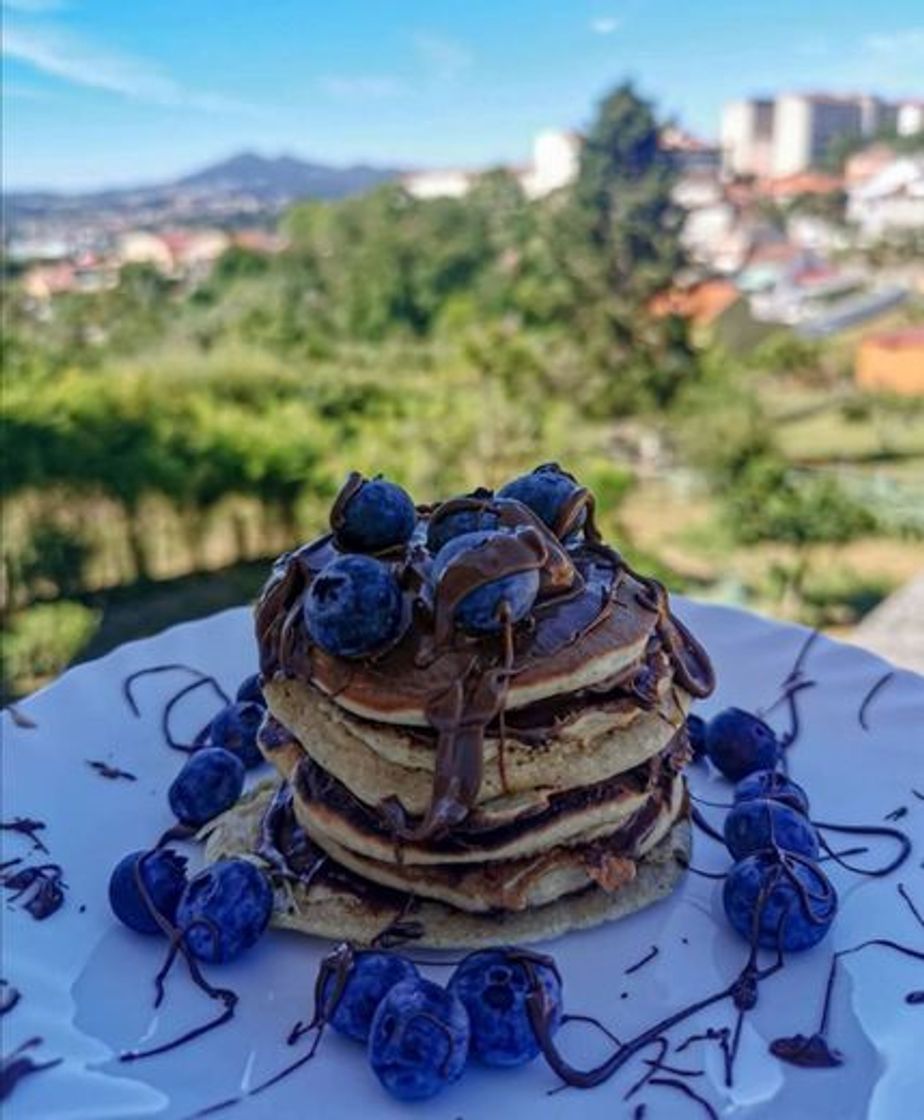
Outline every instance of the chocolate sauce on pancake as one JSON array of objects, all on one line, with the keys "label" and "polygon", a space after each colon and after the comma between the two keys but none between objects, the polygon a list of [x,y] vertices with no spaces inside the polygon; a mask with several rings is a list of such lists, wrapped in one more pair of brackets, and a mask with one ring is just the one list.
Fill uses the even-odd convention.
[{"label": "chocolate sauce on pancake", "polygon": [[[428,515],[438,519],[462,507],[490,511],[508,533],[451,561],[434,590],[428,577],[428,555],[419,543],[412,543],[399,558],[381,557],[392,566],[410,604],[406,612],[411,625],[392,648],[358,662],[366,672],[374,670],[386,690],[389,681],[426,671],[433,687],[424,705],[425,718],[438,737],[430,807],[422,820],[413,825],[393,804],[389,821],[392,832],[400,841],[430,840],[445,836],[463,824],[475,803],[482,780],[484,731],[502,716],[511,677],[549,665],[619,611],[642,609],[656,614],[655,629],[681,687],[698,698],[711,693],[715,679],[705,651],[669,609],[666,591],[659,582],[636,575],[617,552],[602,543],[593,520],[593,501],[588,492],[579,489],[561,512],[557,529],[570,533],[583,518],[583,539],[568,548],[525,505],[480,494],[438,506]],[[331,534],[279,559],[255,610],[261,672],[268,679],[278,673],[313,682],[322,674],[327,692],[339,678],[346,688],[357,666],[312,646],[303,621],[302,598],[319,571],[339,553]],[[540,597],[530,617],[514,627],[507,623],[500,634],[472,637],[454,626],[455,606],[474,590],[506,575],[531,570],[540,571]],[[344,507],[360,482],[352,475],[334,503],[330,522],[336,531]],[[638,588],[634,604],[620,599],[627,576]]]},{"label": "chocolate sauce on pancake", "polygon": [[[680,731],[661,754],[634,769],[601,782],[551,794],[547,806],[538,810],[529,810],[524,816],[502,824],[490,823],[479,826],[477,814],[470,816],[449,834],[428,840],[427,849],[436,853],[457,854],[476,849],[490,859],[490,851],[518,837],[527,829],[535,829],[568,812],[585,811],[615,798],[621,793],[635,795],[651,791],[651,795],[619,832],[627,847],[643,836],[656,818],[669,794],[675,776],[671,761],[677,752],[685,750],[685,735]],[[299,761],[291,780],[301,798],[328,806],[362,830],[384,838],[392,837],[387,814],[383,817],[360,800],[342,783],[307,756]]]}]

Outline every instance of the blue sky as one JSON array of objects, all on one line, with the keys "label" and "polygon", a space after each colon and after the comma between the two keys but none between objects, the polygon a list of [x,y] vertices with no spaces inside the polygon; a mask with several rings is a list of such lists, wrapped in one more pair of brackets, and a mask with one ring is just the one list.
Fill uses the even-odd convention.
[{"label": "blue sky", "polygon": [[155,181],[185,172],[244,148],[342,163],[364,160],[400,166],[480,165],[526,159],[532,134],[544,126],[581,126],[591,117],[595,100],[611,85],[629,76],[669,114],[705,136],[717,134],[719,109],[725,99],[784,88],[877,91],[891,95],[924,96],[924,6],[920,0],[895,0],[883,5],[848,0],[356,0],[3,0],[3,168],[5,189],[39,186],[74,188]]}]

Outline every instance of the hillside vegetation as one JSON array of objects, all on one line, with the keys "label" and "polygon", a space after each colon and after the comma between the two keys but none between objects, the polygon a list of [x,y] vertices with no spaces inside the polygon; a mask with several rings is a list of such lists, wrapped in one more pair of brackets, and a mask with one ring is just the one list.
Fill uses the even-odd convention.
[{"label": "hillside vegetation", "polygon": [[[387,473],[423,501],[501,481],[538,462],[558,458],[597,491],[606,527],[629,553],[682,586],[725,594],[819,622],[848,620],[913,566],[922,528],[907,500],[907,479],[896,476],[897,500],[869,502],[868,481],[827,469],[854,440],[858,462],[921,463],[921,412],[855,394],[838,359],[768,341],[747,362],[692,345],[682,320],[651,317],[646,306],[684,264],[677,234],[682,216],[670,199],[675,172],[657,144],[658,124],[650,107],[622,87],[600,104],[574,188],[531,203],[506,173],[487,175],[464,200],[417,201],[393,184],[346,202],[298,204],[282,220],[291,248],[274,258],[231,248],[204,283],[181,286],[142,266],[128,266],[111,292],[63,296],[38,309],[12,287],[3,324],[5,361],[2,585],[6,692],[15,695],[85,651],[211,608],[255,592],[260,566],[248,565],[242,582],[235,566],[269,557],[322,528],[330,500],[348,469]],[[883,581],[843,568],[834,591],[818,586],[818,549],[890,539],[897,560]]]}]

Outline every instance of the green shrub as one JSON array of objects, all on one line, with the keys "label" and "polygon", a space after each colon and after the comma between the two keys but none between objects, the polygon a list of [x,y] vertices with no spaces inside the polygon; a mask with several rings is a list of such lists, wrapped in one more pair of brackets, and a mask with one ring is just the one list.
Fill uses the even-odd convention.
[{"label": "green shrub", "polygon": [[64,600],[54,603],[39,604],[13,616],[8,626],[2,633],[4,681],[30,681],[59,674],[72,661],[93,635],[100,621],[100,613],[76,602]]}]

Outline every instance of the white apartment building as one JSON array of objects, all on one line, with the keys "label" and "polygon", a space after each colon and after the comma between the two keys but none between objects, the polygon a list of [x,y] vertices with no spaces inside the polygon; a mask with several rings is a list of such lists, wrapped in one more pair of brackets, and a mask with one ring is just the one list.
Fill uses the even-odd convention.
[{"label": "white apartment building", "polygon": [[542,197],[570,184],[578,176],[582,139],[578,133],[558,130],[543,130],[534,139],[532,165],[518,176],[527,196],[531,198]]},{"label": "white apartment building", "polygon": [[[528,197],[533,198],[542,197],[569,184],[576,178],[579,167],[582,138],[578,133],[551,129],[538,133],[533,142],[532,163],[523,169],[514,171]],[[457,198],[465,196],[478,178],[479,172],[456,169],[437,169],[411,173],[403,177],[402,182],[409,194],[418,199]]]},{"label": "white apartment building", "polygon": [[730,102],[725,105],[722,115],[720,139],[723,155],[723,164],[726,171],[734,175],[752,174],[762,176],[770,175],[773,144],[774,122],[774,101],[767,99],[752,99]]},{"label": "white apartment building", "polygon": [[896,125],[898,133],[903,136],[912,135],[924,131],[924,101],[909,101],[899,105],[897,109],[897,120]]},{"label": "white apartment building", "polygon": [[721,132],[724,168],[728,173],[780,177],[796,174],[820,163],[833,140],[840,136],[873,136],[882,130],[895,129],[906,135],[924,129],[924,102],[912,101],[896,104],[871,95],[845,96],[814,94],[784,93],[772,100],[754,99],[727,103],[723,110]]}]

